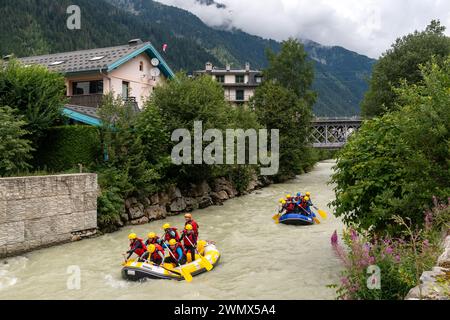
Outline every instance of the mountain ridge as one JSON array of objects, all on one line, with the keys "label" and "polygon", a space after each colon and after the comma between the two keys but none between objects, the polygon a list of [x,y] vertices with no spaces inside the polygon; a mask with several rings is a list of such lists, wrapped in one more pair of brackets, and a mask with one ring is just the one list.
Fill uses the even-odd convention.
[{"label": "mountain ridge", "polygon": [[[264,68],[267,64],[265,50],[268,48],[276,52],[280,49],[281,44],[274,40],[254,36],[237,29],[227,30],[209,27],[193,14],[178,8],[147,0],[98,0],[94,3],[88,0],[76,0],[82,11],[82,30],[69,31],[65,28],[67,16],[66,8],[73,3],[68,0],[19,0],[12,4],[6,0],[0,0],[0,12],[3,18],[0,22],[0,53],[4,55],[14,53],[18,56],[25,56],[111,46],[123,44],[134,38],[151,41],[160,51],[164,43],[168,44],[167,52],[162,54],[174,71],[181,70],[191,72],[197,69],[202,69],[207,61],[220,66],[230,63],[235,67],[240,67],[249,61],[253,68]],[[320,95],[314,109],[315,114],[319,116],[351,116],[359,113],[359,104],[367,87],[365,79],[369,77],[374,60],[341,47],[333,47],[323,46],[311,40],[302,41],[316,68],[316,78],[313,85]],[[209,1],[210,5],[221,2]],[[114,32],[104,32],[104,30],[114,30]]]}]

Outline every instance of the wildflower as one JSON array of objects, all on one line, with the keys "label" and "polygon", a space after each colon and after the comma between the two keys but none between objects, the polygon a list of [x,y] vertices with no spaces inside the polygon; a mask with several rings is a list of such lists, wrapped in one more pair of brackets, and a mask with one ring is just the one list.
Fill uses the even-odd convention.
[{"label": "wildflower", "polygon": [[391,255],[393,252],[393,248],[389,246],[387,248],[386,246],[385,252],[387,255]]},{"label": "wildflower", "polygon": [[338,240],[337,231],[335,230],[331,237],[331,243],[334,247],[335,246],[338,244]]},{"label": "wildflower", "polygon": [[401,260],[401,259],[400,255],[396,255],[395,258],[395,260],[398,264]]},{"label": "wildflower", "polygon": [[358,240],[358,235],[356,231],[352,228],[350,231],[351,235],[351,240],[354,241]]}]

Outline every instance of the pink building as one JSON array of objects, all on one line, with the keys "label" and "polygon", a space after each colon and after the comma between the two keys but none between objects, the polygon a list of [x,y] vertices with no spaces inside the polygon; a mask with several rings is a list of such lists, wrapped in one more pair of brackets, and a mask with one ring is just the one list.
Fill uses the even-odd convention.
[{"label": "pink building", "polygon": [[53,54],[18,59],[26,65],[36,64],[45,65],[49,70],[64,73],[69,102],[64,109],[65,114],[76,121],[95,125],[99,124],[96,110],[101,103],[104,94],[111,92],[134,105],[137,110],[142,108],[146,100],[152,93],[154,87],[163,82],[174,77],[174,73],[150,42],[144,42],[139,39],[132,40],[126,45]]}]

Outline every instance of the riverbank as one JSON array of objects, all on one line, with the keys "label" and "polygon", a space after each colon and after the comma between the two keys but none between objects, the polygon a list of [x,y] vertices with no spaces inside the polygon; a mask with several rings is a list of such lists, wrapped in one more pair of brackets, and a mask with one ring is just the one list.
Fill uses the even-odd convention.
[{"label": "riverbank", "polygon": [[[140,199],[133,197],[126,199],[123,214],[112,222],[117,228],[121,228],[127,225],[139,225],[148,223],[157,220],[187,212],[191,212],[198,209],[203,209],[217,205],[222,205],[226,201],[233,198],[245,195],[275,183],[270,176],[258,176],[254,172],[243,190],[239,191],[231,179],[224,177],[215,178],[209,181],[205,180],[199,183],[189,183],[189,186],[179,187],[175,184],[170,186],[166,191],[157,192]],[[335,152],[331,150],[315,151],[316,161],[307,171],[313,170],[315,165],[320,162],[330,158]]]}]

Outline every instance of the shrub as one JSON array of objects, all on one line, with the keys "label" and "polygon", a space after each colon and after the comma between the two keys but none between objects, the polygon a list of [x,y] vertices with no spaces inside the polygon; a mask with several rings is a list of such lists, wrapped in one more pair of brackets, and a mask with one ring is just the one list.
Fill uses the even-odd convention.
[{"label": "shrub", "polygon": [[0,62],[0,105],[8,105],[18,111],[19,114],[23,116],[27,124],[26,128],[30,133],[30,140],[36,143],[45,131],[54,124],[57,119],[61,118],[61,109],[65,102],[65,83],[63,75],[52,72],[43,66],[37,65],[25,66],[16,60],[12,60],[7,63]]},{"label": "shrub", "polygon": [[48,130],[46,136],[37,152],[35,159],[36,166],[43,168],[44,167],[57,172],[67,170],[75,167],[79,164],[86,166],[90,166],[101,158],[102,153],[99,132],[97,128],[92,126],[78,125],[66,126],[54,127]]},{"label": "shrub", "polygon": [[32,149],[28,140],[24,139],[24,137],[28,132],[22,128],[26,125],[26,122],[21,119],[21,117],[17,117],[13,109],[7,106],[0,106],[0,176],[4,176],[16,174],[20,171],[26,170],[30,168],[29,162],[31,158],[31,153]]}]

